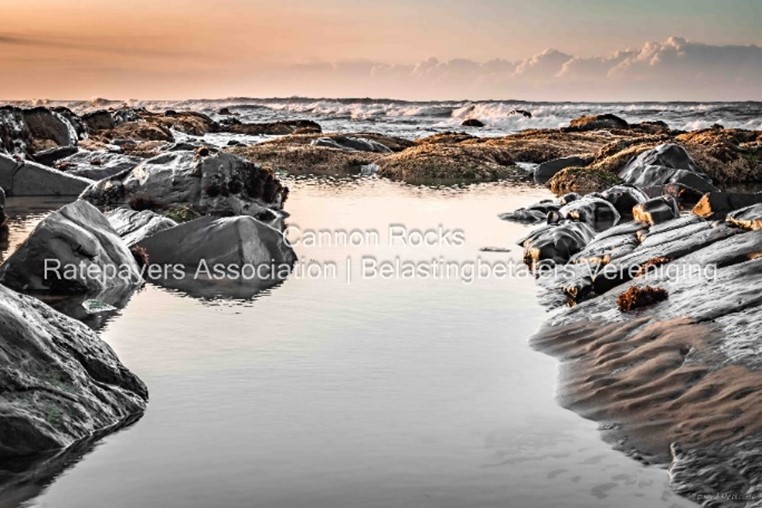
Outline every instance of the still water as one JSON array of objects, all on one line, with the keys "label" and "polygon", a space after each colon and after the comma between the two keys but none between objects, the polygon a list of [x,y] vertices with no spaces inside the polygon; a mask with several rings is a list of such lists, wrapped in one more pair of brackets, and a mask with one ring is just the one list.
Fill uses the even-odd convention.
[{"label": "still water", "polygon": [[[376,231],[381,241],[372,245],[295,245],[301,260],[337,264],[338,277],[294,277],[250,300],[200,299],[149,284],[99,331],[120,357],[149,387],[151,398],[146,415],[132,426],[107,437],[63,471],[24,506],[57,508],[146,507],[183,508],[236,507],[583,507],[694,506],[669,492],[666,470],[644,466],[615,451],[602,441],[596,425],[559,406],[555,399],[557,362],[529,348],[527,339],[539,328],[547,312],[538,305],[533,280],[522,277],[488,277],[468,283],[458,277],[399,278],[363,277],[361,261],[367,255],[383,260],[520,261],[521,251],[514,244],[527,227],[498,220],[496,215],[549,196],[544,189],[488,184],[459,188],[416,187],[373,179],[347,180],[290,180],[289,223],[302,231],[321,229]],[[395,224],[418,230],[443,229],[462,230],[464,242],[437,242],[433,245],[388,245],[388,227]],[[13,216],[16,241],[42,216],[26,201],[9,200],[9,214]],[[483,252],[484,247],[508,248],[511,252]]]}]

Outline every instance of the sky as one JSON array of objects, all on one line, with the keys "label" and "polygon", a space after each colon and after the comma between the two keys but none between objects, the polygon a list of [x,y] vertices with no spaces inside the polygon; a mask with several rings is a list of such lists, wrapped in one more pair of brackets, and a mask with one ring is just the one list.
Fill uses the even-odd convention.
[{"label": "sky", "polygon": [[163,99],[294,96],[327,97],[385,97],[407,99],[659,100],[762,100],[762,0],[405,0],[276,0],[129,0],[0,0],[0,99]]}]

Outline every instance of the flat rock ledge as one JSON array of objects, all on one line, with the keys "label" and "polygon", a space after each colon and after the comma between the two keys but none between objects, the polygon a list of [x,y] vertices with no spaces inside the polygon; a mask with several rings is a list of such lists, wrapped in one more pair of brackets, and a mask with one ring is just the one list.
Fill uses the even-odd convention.
[{"label": "flat rock ledge", "polygon": [[108,345],[86,326],[57,312],[34,298],[20,295],[0,284],[0,459],[8,459],[68,447],[97,433],[113,430],[144,413],[149,393],[144,383],[123,365]]},{"label": "flat rock ledge", "polygon": [[[639,222],[624,223],[600,234],[581,253],[567,262],[564,276],[547,276],[540,282],[550,293],[583,296],[579,304],[555,314],[532,340],[533,347],[562,359],[559,399],[564,406],[600,423],[608,441],[640,461],[669,466],[672,489],[704,506],[757,507],[762,499],[762,333],[758,325],[762,320],[762,232],[727,222],[707,221],[695,216],[683,216],[655,225]],[[666,290],[668,299],[633,311],[621,311],[616,297],[630,288],[647,286]],[[613,266],[608,283],[596,283],[587,268],[603,269]],[[621,277],[624,268],[638,272],[635,276]]]}]

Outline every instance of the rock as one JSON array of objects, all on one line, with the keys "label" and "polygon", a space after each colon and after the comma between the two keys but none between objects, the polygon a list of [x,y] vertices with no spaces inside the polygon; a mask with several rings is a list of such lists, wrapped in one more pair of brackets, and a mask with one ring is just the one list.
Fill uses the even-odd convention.
[{"label": "rock", "polygon": [[0,376],[3,394],[0,398],[0,459],[29,455],[69,446],[96,433],[115,430],[119,425],[144,413],[149,394],[144,384],[122,364],[108,345],[86,326],[59,313],[34,298],[20,295],[0,284],[0,337],[3,345],[0,357]]},{"label": "rock", "polygon": [[762,193],[752,194],[725,192],[709,192],[703,196],[693,209],[694,214],[704,218],[719,219],[723,219],[728,213],[757,204],[762,203]]},{"label": "rock", "polygon": [[[209,284],[222,294],[236,295],[241,291],[251,290],[252,294],[278,283],[287,277],[296,259],[296,255],[281,232],[249,216],[236,216],[223,218],[203,217],[157,233],[136,244],[145,249],[151,264],[160,266],[179,265],[183,266],[183,275],[175,273],[166,278],[163,273],[155,278],[156,282],[192,293],[210,291]],[[147,273],[151,277],[150,269]]]},{"label": "rock", "polygon": [[584,222],[597,232],[603,231],[617,225],[620,219],[620,215],[612,204],[604,199],[592,196],[585,196],[580,199],[576,199],[560,208],[558,212],[561,218],[573,221]]},{"label": "rock", "polygon": [[628,129],[629,125],[624,119],[612,114],[605,114],[601,115],[594,115],[584,116],[571,120],[569,127],[565,130],[572,131],[586,131],[593,130],[616,129]]},{"label": "rock", "polygon": [[78,137],[73,125],[68,122],[63,116],[49,109],[41,107],[23,110],[23,117],[25,125],[35,139],[42,140],[50,140],[58,146],[68,146],[77,145]]},{"label": "rock", "polygon": [[163,114],[151,113],[144,111],[140,111],[139,116],[144,120],[157,126],[176,130],[183,133],[195,136],[202,136],[210,132],[214,132],[218,130],[218,124],[208,116],[202,113],[191,111],[178,112],[169,110]]},{"label": "rock", "polygon": [[62,106],[57,106],[50,109],[65,119],[72,127],[76,135],[79,140],[85,139],[87,135],[87,126],[82,121],[80,117],[69,108]]},{"label": "rock", "polygon": [[87,126],[88,131],[92,132],[113,129],[117,124],[117,123],[109,111],[103,110],[96,111],[84,114],[81,118],[82,122]]},{"label": "rock", "polygon": [[518,244],[524,247],[524,262],[536,268],[540,263],[549,261],[559,264],[565,263],[575,254],[581,251],[595,237],[595,231],[584,222],[569,221],[544,225],[534,230]]},{"label": "rock", "polygon": [[597,192],[602,191],[610,187],[621,183],[621,179],[615,175],[608,172],[591,168],[571,167],[562,170],[555,174],[548,182],[548,186],[555,194],[563,194],[573,192],[584,193]]},{"label": "rock", "polygon": [[315,122],[308,120],[294,120],[252,124],[246,123],[242,123],[234,118],[228,118],[219,123],[219,128],[220,132],[226,132],[249,135],[280,135],[318,133],[322,132],[320,125]]},{"label": "rock", "polygon": [[683,147],[675,144],[663,144],[642,153],[620,171],[619,175],[624,181],[640,187],[649,187],[671,183],[680,183],[702,192],[709,192],[718,190],[712,183],[708,176],[700,172],[698,166],[688,154]]},{"label": "rock", "polygon": [[63,147],[50,148],[34,154],[34,160],[40,164],[47,166],[53,166],[54,163],[59,160],[77,153],[79,149],[75,146],[67,146]]},{"label": "rock", "polygon": [[634,220],[648,223],[653,225],[658,224],[677,218],[679,215],[679,209],[676,200],[670,196],[661,196],[636,205],[633,209],[633,214]]},{"label": "rock", "polygon": [[518,114],[523,116],[527,118],[531,118],[533,117],[532,113],[526,110],[518,109],[516,109],[511,112],[511,114]]},{"label": "rock", "polygon": [[143,158],[119,153],[82,150],[77,153],[59,161],[55,165],[56,168],[68,174],[97,181],[133,169],[144,160]]},{"label": "rock", "polygon": [[202,215],[230,215],[273,216],[273,210],[280,211],[289,192],[272,173],[234,155],[226,153],[212,153],[207,151],[207,155],[188,151],[169,152],[145,161],[132,170],[95,183],[82,193],[82,198],[99,206],[114,206],[127,204],[134,209],[168,210],[173,208],[186,207]]},{"label": "rock", "polygon": [[471,127],[475,127],[480,128],[485,126],[485,124],[479,120],[477,119],[470,118],[465,120],[461,123],[462,126]]},{"label": "rock", "polygon": [[98,135],[103,138],[114,141],[123,140],[133,143],[137,141],[156,141],[173,142],[174,138],[169,128],[163,125],[142,120],[120,123],[112,129],[100,132]]},{"label": "rock", "polygon": [[762,229],[762,204],[755,204],[729,213],[726,219],[727,222],[737,227],[752,230],[758,230]]},{"label": "rock", "polygon": [[459,144],[453,146],[438,144],[422,144],[378,159],[379,175],[388,178],[410,182],[421,182],[441,180],[460,181],[469,180],[484,181],[506,179],[521,181],[527,178],[526,173],[517,167],[507,150],[496,146]]},{"label": "rock", "polygon": [[648,196],[642,191],[636,187],[627,184],[616,185],[600,193],[602,197],[613,205],[623,218],[631,218],[633,214],[633,207],[648,200]]},{"label": "rock", "polygon": [[219,115],[224,116],[231,116],[235,114],[227,107],[222,107],[218,112]]},{"label": "rock", "polygon": [[5,204],[6,196],[4,190],[0,186],[0,244],[5,243],[8,237],[9,231],[7,223],[7,217],[5,213]]},{"label": "rock", "polygon": [[345,136],[335,136],[331,137],[321,137],[312,141],[312,145],[329,147],[343,150],[352,151],[383,153],[389,153],[393,152],[390,148],[376,141],[359,137]]},{"label": "rock", "polygon": [[149,210],[136,211],[125,207],[121,207],[110,211],[105,214],[111,226],[122,239],[128,247],[132,247],[142,241],[146,238],[166,229],[169,229],[177,226],[177,222],[167,217],[163,216]]},{"label": "rock", "polygon": [[562,205],[556,200],[546,199],[533,204],[527,207],[520,208],[512,212],[502,214],[498,215],[501,220],[530,223],[537,223],[545,221],[549,213],[557,212]]},{"label": "rock", "polygon": [[60,171],[32,162],[18,161],[6,155],[0,154],[0,184],[10,196],[77,196],[89,185],[90,181],[80,177],[68,175]]},{"label": "rock", "polygon": [[539,164],[534,174],[534,179],[537,184],[546,184],[555,174],[564,169],[570,167],[579,167],[587,165],[591,161],[590,159],[577,156],[572,156],[552,160]]},{"label": "rock", "polygon": [[72,125],[61,115],[46,108],[23,109],[12,106],[2,106],[0,110],[0,149],[4,150],[11,154],[17,154],[26,158],[31,158],[34,153],[48,149],[63,146],[76,145],[78,138],[77,133]]},{"label": "rock", "polygon": [[113,289],[130,291],[142,283],[139,269],[127,247],[110,225],[105,216],[87,202],[78,200],[63,207],[47,216],[34,230],[27,239],[0,267],[0,282],[17,291],[56,294],[84,294],[95,295]]},{"label": "rock", "polygon": [[702,198],[704,194],[688,186],[678,183],[670,183],[668,184],[643,188],[641,191],[649,197],[656,197],[664,195],[674,197],[677,201],[680,208],[692,207]]}]

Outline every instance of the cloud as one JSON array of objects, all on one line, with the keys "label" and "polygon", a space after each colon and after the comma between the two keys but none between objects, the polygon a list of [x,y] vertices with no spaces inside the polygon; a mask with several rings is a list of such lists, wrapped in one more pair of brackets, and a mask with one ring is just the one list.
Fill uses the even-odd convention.
[{"label": "cloud", "polygon": [[75,39],[71,37],[51,36],[35,36],[0,33],[0,50],[3,46],[12,48],[17,47],[33,47],[46,48],[52,51],[57,50],[75,50],[124,56],[147,57],[162,57],[193,56],[188,53],[155,48],[145,48],[124,46],[117,41],[107,40],[95,40],[91,42],[83,42],[79,39]]},{"label": "cloud", "polygon": [[358,87],[355,95],[385,96],[424,99],[437,98],[511,98],[543,100],[762,100],[762,48],[755,45],[718,46],[688,41],[679,37],[670,37],[660,42],[647,42],[641,48],[619,50],[609,55],[593,57],[578,57],[553,48],[519,61],[497,59],[484,62],[462,59],[443,61],[433,57],[410,65],[393,65],[369,62],[311,63],[312,76],[320,78],[326,90],[330,90],[329,82],[339,84],[346,91],[348,79]]}]

